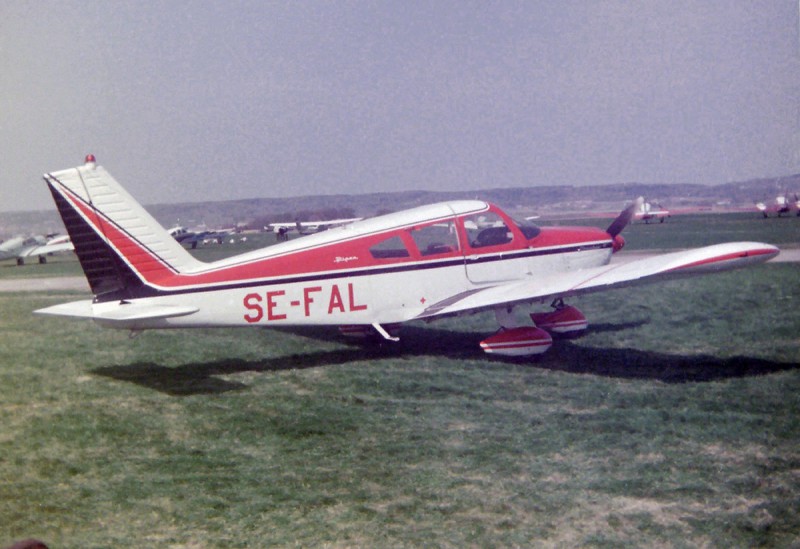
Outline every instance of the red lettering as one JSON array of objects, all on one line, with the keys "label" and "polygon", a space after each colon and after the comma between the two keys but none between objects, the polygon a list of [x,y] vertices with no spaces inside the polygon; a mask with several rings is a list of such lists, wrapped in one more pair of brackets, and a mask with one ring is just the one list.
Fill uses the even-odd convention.
[{"label": "red lettering", "polygon": [[286,314],[276,314],[274,310],[277,304],[274,297],[285,295],[285,291],[281,290],[277,291],[270,291],[266,293],[267,311],[267,319],[271,321],[278,320],[282,320],[286,318]]},{"label": "red lettering", "polygon": [[355,303],[353,283],[349,283],[348,286],[349,308],[349,311],[354,312],[352,311],[366,310],[368,305],[356,305]]},{"label": "red lettering", "polygon": [[309,295],[313,292],[319,292],[323,289],[318,286],[316,287],[312,287],[304,288],[304,302],[305,316],[308,317],[310,316],[310,304],[314,302],[314,299]]},{"label": "red lettering", "polygon": [[332,314],[334,309],[336,308],[344,314],[345,310],[343,302],[338,286],[334,284],[332,287],[331,292],[328,310],[328,314]]},{"label": "red lettering", "polygon": [[256,293],[251,293],[246,295],[243,301],[244,307],[251,312],[243,316],[248,323],[255,323],[259,321],[263,318],[263,310],[260,304],[261,300],[261,296]]}]

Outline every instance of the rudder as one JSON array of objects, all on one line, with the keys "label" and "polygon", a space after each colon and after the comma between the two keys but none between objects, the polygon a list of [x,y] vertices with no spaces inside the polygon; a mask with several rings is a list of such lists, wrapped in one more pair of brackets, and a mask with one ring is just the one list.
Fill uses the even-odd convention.
[{"label": "rudder", "polygon": [[173,275],[199,268],[204,264],[194,258],[140,205],[123,188],[105,169],[96,164],[93,155],[88,155],[83,166],[44,175],[88,281],[97,301],[105,301],[153,295],[157,292],[150,285]]}]

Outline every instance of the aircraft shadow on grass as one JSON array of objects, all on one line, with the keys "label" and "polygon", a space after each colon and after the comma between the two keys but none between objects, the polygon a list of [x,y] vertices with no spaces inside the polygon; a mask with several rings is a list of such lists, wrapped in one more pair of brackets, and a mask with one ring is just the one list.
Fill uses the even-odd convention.
[{"label": "aircraft shadow on grass", "polygon": [[[336,366],[358,361],[375,362],[403,357],[424,356],[440,356],[444,359],[490,361],[494,363],[525,365],[533,368],[627,379],[650,379],[670,383],[705,382],[723,379],[763,375],[798,368],[800,364],[779,362],[743,356],[721,358],[708,355],[686,356],[633,349],[585,347],[568,340],[557,340],[552,348],[539,359],[533,360],[529,357],[519,359],[487,357],[476,345],[476,333],[406,326],[400,343],[373,341],[350,345],[346,348],[254,360],[232,359],[167,367],[152,363],[138,363],[97,368],[92,373],[114,379],[132,383],[175,396],[221,393],[246,389],[246,384],[219,377],[248,372],[268,372]],[[332,332],[324,327],[300,330],[276,330],[330,341]],[[646,322],[595,325],[589,330],[606,332],[627,329]]]}]

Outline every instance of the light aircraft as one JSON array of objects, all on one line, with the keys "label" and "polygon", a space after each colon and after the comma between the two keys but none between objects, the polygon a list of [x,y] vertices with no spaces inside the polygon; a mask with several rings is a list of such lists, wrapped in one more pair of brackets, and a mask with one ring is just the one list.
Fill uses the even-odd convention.
[{"label": "light aircraft", "polygon": [[177,241],[183,245],[189,245],[192,249],[196,249],[199,243],[215,242],[221,245],[225,238],[234,232],[234,229],[228,229],[212,230],[202,229],[190,230],[180,225],[176,225],[168,230],[168,233]]},{"label": "light aircraft", "polygon": [[634,219],[644,221],[647,225],[653,220],[657,220],[662,224],[666,218],[670,217],[670,212],[659,204],[652,204],[643,200],[635,212]]},{"label": "light aircraft", "polygon": [[26,258],[38,256],[38,263],[46,263],[46,256],[50,254],[75,250],[68,235],[51,235],[48,237],[37,235],[24,237],[24,236],[15,237],[0,243],[0,260],[16,259],[17,265],[23,266]]},{"label": "light aircraft", "polygon": [[[237,326],[272,327],[333,324],[349,335],[375,334],[394,341],[401,323],[494,310],[500,330],[479,343],[486,352],[504,355],[532,355],[544,352],[552,343],[550,332],[574,334],[588,327],[580,310],[563,302],[572,296],[640,283],[713,272],[765,262],[780,253],[773,245],[750,242],[726,243],[618,264],[609,260],[625,243],[619,232],[629,223],[642,198],[624,210],[605,231],[597,228],[540,227],[514,221],[495,205],[476,200],[444,202],[362,220],[337,228],[209,263],[199,261],[180,245],[89,154],[84,165],[43,175],[71,237],[95,298],[47,307],[36,313],[90,319],[105,327],[137,331],[148,329]],[[553,310],[520,318],[513,311],[553,300]]]},{"label": "light aircraft", "polygon": [[288,222],[279,222],[269,223],[266,227],[267,230],[276,233],[279,241],[283,241],[288,240],[288,232],[295,231],[302,235],[308,235],[330,229],[330,228],[343,226],[356,221],[359,221],[363,218],[343,218],[339,219],[320,221],[296,221],[292,223]]},{"label": "light aircraft", "polygon": [[267,225],[268,230],[272,231],[276,231],[282,228],[288,231],[296,231],[303,234],[310,234],[331,228],[345,225],[363,219],[358,217],[356,218],[348,218],[320,221],[299,221],[291,222],[274,222]]},{"label": "light aircraft", "polygon": [[794,201],[790,200],[788,191],[775,197],[774,204],[769,206],[763,201],[756,203],[756,208],[762,213],[763,217],[767,218],[769,213],[774,213],[780,218],[784,213],[789,214],[795,209],[800,217],[800,198],[796,192],[794,195]]}]

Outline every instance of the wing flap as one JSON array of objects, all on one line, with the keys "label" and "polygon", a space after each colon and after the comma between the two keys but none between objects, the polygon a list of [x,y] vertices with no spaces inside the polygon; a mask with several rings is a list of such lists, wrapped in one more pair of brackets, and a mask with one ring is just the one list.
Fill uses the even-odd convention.
[{"label": "wing flap", "polygon": [[779,249],[773,245],[751,242],[740,242],[716,245],[684,251],[670,253],[624,263],[617,263],[560,274],[544,278],[507,283],[461,294],[431,305],[416,318],[427,318],[497,307],[502,305],[564,297],[668,279],[724,271],[765,262],[779,254]]}]

